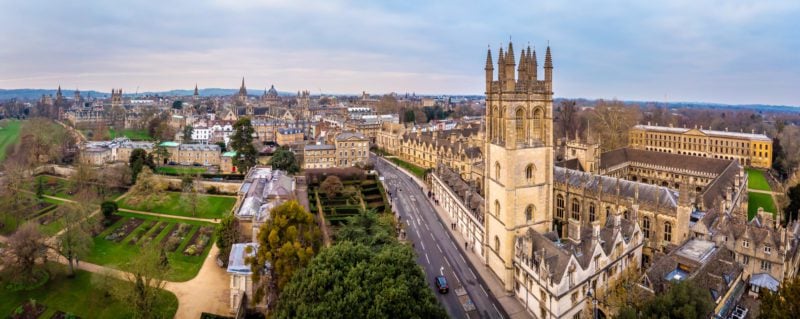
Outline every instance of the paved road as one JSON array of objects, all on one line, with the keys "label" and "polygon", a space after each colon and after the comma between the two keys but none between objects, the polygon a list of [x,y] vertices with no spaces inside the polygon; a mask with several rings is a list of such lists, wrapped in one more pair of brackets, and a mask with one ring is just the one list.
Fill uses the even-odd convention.
[{"label": "paved road", "polygon": [[[451,318],[507,318],[496,299],[489,292],[481,278],[476,277],[476,272],[466,260],[462,250],[455,246],[465,244],[456,242],[444,228],[445,226],[440,219],[418,185],[409,178],[406,174],[379,158],[376,162],[376,167],[392,195],[392,203],[395,211],[399,213],[401,220],[406,226],[406,238],[414,244],[418,257],[417,262],[424,268],[429,285],[445,308]],[[439,294],[433,283],[434,278],[443,273],[450,287],[450,292],[446,294]],[[459,288],[464,288],[477,310],[467,313],[462,306],[462,302],[466,297],[459,297],[455,291]]]}]

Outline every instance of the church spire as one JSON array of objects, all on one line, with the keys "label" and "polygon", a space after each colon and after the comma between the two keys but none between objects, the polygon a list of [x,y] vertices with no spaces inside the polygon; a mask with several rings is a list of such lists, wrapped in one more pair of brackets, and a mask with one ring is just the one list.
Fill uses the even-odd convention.
[{"label": "church spire", "polygon": [[510,41],[508,47],[504,61],[505,61],[505,77],[504,90],[509,91],[514,91],[515,87],[515,64],[516,64],[513,45]]},{"label": "church spire", "polygon": [[199,94],[199,92],[197,84],[195,86],[193,95],[198,96]]},{"label": "church spire", "polygon": [[532,79],[534,80],[538,80],[538,64],[536,55],[535,46],[532,52]]},{"label": "church spire", "polygon": [[491,90],[491,85],[493,81],[493,63],[491,54],[491,50],[489,47],[487,50],[485,69],[486,92],[488,94]]},{"label": "church spire", "polygon": [[247,95],[247,91],[246,89],[244,77],[243,76],[241,86],[239,92],[240,95]]},{"label": "church spire", "polygon": [[550,92],[552,92],[552,76],[553,66],[551,52],[549,45],[548,46],[546,52],[544,69],[545,73],[545,84]]}]

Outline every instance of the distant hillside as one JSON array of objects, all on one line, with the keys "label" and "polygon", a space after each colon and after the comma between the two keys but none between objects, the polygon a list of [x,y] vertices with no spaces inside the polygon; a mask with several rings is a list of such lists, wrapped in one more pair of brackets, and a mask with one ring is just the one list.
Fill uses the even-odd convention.
[{"label": "distant hillside", "polygon": [[[671,102],[641,101],[621,101],[627,105],[652,106],[667,107],[671,109],[691,108],[710,109],[750,110],[755,110],[763,112],[796,112],[800,111],[800,106],[780,105],[754,104],[727,104],[704,102]],[[586,106],[593,107],[599,99],[573,98],[569,99],[565,98],[557,98],[553,100],[556,105],[564,100],[576,100],[578,106]]]},{"label": "distant hillside", "polygon": [[[35,100],[41,98],[42,94],[55,96],[58,89],[14,89],[8,90],[4,89],[0,89],[0,101],[17,98],[18,99],[26,99]],[[81,91],[81,95],[85,97],[89,94],[93,97],[104,96],[110,95],[109,93],[94,91]],[[62,89],[62,94],[67,98],[72,98],[74,95],[74,90],[66,90]]]},{"label": "distant hillside", "polygon": [[[55,96],[57,89],[0,89],[0,101],[12,99],[33,100],[38,100],[43,94]],[[161,96],[189,96],[193,95],[194,89],[190,90],[176,90],[153,92],[141,92],[137,94],[133,94],[133,92],[123,92],[123,96],[130,97]],[[229,96],[238,93],[238,89],[207,88],[199,90],[199,94],[204,97],[215,96]],[[111,95],[107,92],[89,91],[81,91],[81,95],[86,98],[88,93],[93,97],[106,97]],[[249,89],[248,94],[252,96],[261,96],[264,90],[257,90]],[[66,90],[62,89],[62,94],[68,98],[72,98],[74,94],[74,90]],[[285,96],[295,95],[296,93],[279,91],[278,95]]]}]

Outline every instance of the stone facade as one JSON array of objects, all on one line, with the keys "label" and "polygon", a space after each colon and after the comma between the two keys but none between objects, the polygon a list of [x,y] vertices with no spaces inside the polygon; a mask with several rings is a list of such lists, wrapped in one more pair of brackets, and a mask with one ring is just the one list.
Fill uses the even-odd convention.
[{"label": "stone facade", "polygon": [[317,169],[332,168],[337,166],[336,155],[336,145],[323,144],[321,145],[307,145],[304,147],[303,166],[304,169]]},{"label": "stone facade", "polygon": [[770,168],[772,164],[772,140],[764,134],[746,133],[698,129],[693,129],[655,126],[649,125],[636,125],[629,132],[629,145],[633,148],[644,149],[676,154],[684,154],[705,157],[738,160],[741,165],[762,168]]},{"label": "stone facade", "polygon": [[369,139],[363,134],[355,132],[342,132],[336,136],[335,142],[336,156],[336,167],[345,167],[361,165],[368,163],[369,157]]},{"label": "stone facade", "polygon": [[276,139],[276,144],[283,146],[287,146],[303,144],[304,142],[304,134],[303,130],[295,128],[282,128],[277,130]]}]

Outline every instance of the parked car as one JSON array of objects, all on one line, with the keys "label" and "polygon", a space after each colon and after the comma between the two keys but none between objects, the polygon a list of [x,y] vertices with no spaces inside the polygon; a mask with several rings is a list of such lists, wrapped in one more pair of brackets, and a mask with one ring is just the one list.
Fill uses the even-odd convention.
[{"label": "parked car", "polygon": [[439,293],[444,294],[446,294],[449,290],[449,289],[446,278],[443,276],[437,276],[435,279],[435,284]]}]

